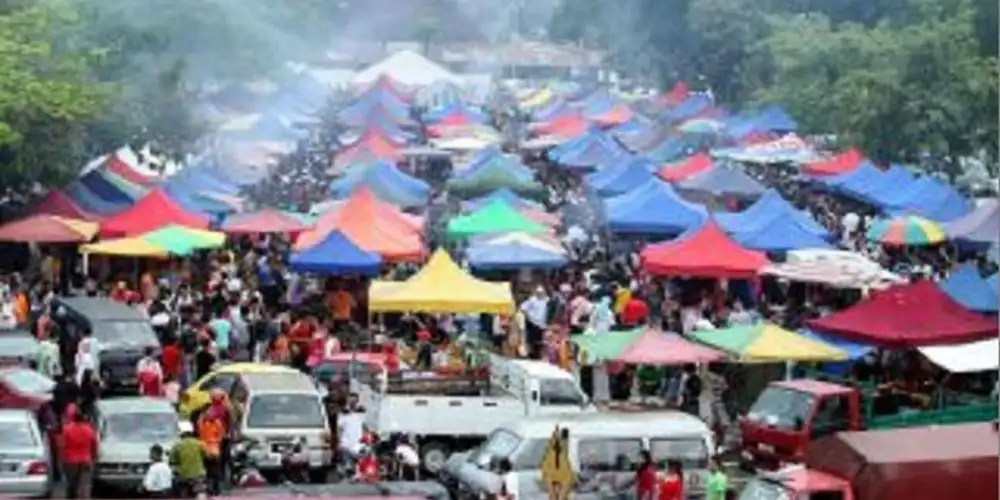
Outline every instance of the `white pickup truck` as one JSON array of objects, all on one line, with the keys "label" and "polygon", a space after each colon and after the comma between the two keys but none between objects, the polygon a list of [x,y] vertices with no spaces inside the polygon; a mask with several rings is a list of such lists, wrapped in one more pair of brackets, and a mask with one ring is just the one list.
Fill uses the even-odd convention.
[{"label": "white pickup truck", "polygon": [[398,433],[417,437],[423,467],[433,474],[442,468],[450,452],[466,450],[481,443],[490,432],[504,424],[535,416],[597,411],[571,374],[545,362],[506,358],[490,355],[488,377],[434,377],[407,375],[392,377],[382,376],[380,381],[372,384],[352,382],[352,390],[358,393],[360,402],[366,409],[366,424],[382,437]]}]

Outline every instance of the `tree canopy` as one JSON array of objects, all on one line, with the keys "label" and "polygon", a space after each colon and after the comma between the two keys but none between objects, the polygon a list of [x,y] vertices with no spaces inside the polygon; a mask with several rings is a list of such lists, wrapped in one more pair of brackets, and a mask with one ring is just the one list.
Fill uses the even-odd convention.
[{"label": "tree canopy", "polygon": [[986,156],[990,165],[996,165],[998,91],[996,1],[989,0],[849,0],[834,2],[813,0],[626,0],[614,4],[613,11],[633,13],[628,27],[608,14],[609,4],[595,0],[565,0],[554,16],[549,32],[555,37],[597,45],[610,51],[613,62],[632,76],[650,75],[664,88],[678,80],[711,87],[724,105],[738,109],[772,103],[782,104],[800,121],[805,133],[832,134],[844,143],[859,146],[874,159],[889,161],[928,160],[955,168],[964,156]]}]

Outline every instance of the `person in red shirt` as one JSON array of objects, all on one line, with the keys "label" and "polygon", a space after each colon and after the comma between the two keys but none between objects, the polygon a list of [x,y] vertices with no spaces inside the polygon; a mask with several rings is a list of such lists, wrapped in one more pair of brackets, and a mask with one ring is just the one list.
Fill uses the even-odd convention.
[{"label": "person in red shirt", "polygon": [[388,373],[392,374],[398,372],[400,368],[400,362],[398,348],[395,341],[389,340],[383,347],[383,351],[385,354],[385,366]]},{"label": "person in red shirt", "polygon": [[621,315],[622,324],[625,326],[634,327],[642,325],[646,320],[649,315],[649,309],[646,303],[634,293],[631,298],[626,303],[623,308]]},{"label": "person in red shirt", "polygon": [[659,496],[658,500],[684,500],[684,484],[682,466],[678,460],[668,460],[666,474],[659,483]]},{"label": "person in red shirt", "polygon": [[182,367],[182,351],[179,339],[175,339],[163,347],[161,355],[161,361],[164,378],[170,377],[176,380],[180,379]]},{"label": "person in red shirt", "polygon": [[637,500],[652,500],[656,497],[657,483],[657,470],[656,465],[649,450],[643,450],[640,455],[641,457],[641,463],[636,473],[635,483]]},{"label": "person in red shirt", "polygon": [[93,463],[99,447],[98,436],[92,424],[77,409],[74,404],[67,408],[66,415],[70,420],[65,424],[59,437],[59,442],[61,450],[62,465],[66,481],[66,498],[90,498],[90,491],[93,478]]},{"label": "person in red shirt", "polygon": [[380,481],[380,468],[379,463],[369,447],[362,448],[362,456],[357,462],[355,474],[355,479],[360,482],[371,483],[376,483]]}]

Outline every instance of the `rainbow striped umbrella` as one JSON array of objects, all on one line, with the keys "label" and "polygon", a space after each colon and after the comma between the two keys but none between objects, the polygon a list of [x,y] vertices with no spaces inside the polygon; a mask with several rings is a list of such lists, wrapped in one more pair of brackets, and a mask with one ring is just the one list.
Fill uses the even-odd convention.
[{"label": "rainbow striped umbrella", "polygon": [[918,216],[907,215],[886,219],[881,219],[873,222],[866,235],[869,241],[878,242],[885,245],[900,246],[908,246],[931,245],[943,242],[948,237],[941,226],[934,222]]}]

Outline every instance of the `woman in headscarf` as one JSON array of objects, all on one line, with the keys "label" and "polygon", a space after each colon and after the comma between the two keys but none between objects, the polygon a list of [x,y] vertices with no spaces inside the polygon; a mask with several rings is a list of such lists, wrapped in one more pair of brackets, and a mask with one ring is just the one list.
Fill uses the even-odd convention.
[{"label": "woman in headscarf", "polygon": [[602,296],[594,309],[587,329],[585,333],[591,334],[601,332],[601,333],[610,331],[615,324],[615,315],[612,306],[611,298],[608,296]]}]

